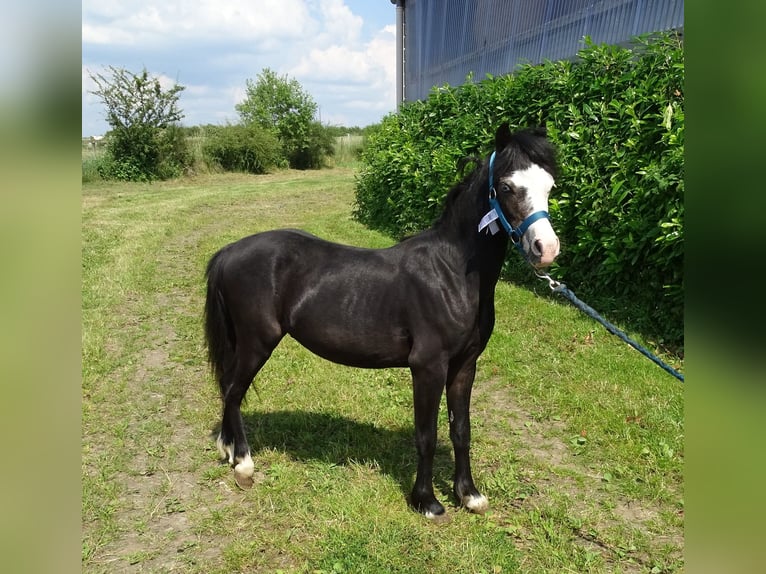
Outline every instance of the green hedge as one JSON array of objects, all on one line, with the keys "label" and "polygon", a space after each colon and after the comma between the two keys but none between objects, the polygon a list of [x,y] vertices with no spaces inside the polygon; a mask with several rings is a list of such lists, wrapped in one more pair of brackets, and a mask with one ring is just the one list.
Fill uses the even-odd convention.
[{"label": "green hedge", "polygon": [[575,61],[562,61],[522,67],[517,73],[453,87],[435,88],[427,100],[405,104],[399,113],[387,116],[364,148],[356,192],[356,215],[362,222],[398,238],[428,227],[439,213],[442,199],[459,177],[456,166],[462,157],[489,153],[497,124],[507,120],[513,128],[544,124],[558,149],[561,172],[551,200],[551,218],[562,242],[562,252],[552,272],[603,313],[643,331],[658,344],[683,352],[683,222],[684,70],[682,42],[675,34],[665,34],[637,40],[633,48],[588,44]]}]

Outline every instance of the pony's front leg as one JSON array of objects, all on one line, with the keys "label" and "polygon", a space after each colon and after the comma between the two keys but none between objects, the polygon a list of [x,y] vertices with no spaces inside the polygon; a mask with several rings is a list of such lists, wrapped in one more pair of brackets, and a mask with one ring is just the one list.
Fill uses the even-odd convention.
[{"label": "pony's front leg", "polygon": [[412,367],[415,429],[415,440],[418,458],[417,474],[411,495],[411,503],[414,508],[430,519],[438,519],[445,515],[445,508],[436,498],[433,489],[433,461],[436,445],[438,408],[445,382],[446,369],[424,367],[420,368]]},{"label": "pony's front leg", "polygon": [[447,384],[447,398],[450,426],[450,437],[453,444],[455,459],[455,469],[454,492],[460,504],[469,510],[476,513],[484,513],[488,508],[487,498],[479,492],[474,483],[471,470],[470,459],[470,442],[471,438],[470,417],[469,411],[472,387],[475,375],[476,364],[474,360],[463,365],[453,376],[452,372]]}]

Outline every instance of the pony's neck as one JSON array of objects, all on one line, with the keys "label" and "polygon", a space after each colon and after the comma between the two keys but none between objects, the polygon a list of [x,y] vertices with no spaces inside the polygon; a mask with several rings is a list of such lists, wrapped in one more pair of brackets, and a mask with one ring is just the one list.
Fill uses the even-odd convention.
[{"label": "pony's neck", "polygon": [[488,202],[488,180],[486,163],[474,169],[476,170],[452,188],[445,199],[443,211],[434,226],[441,235],[456,243],[470,243],[477,235],[478,226],[481,216],[480,212]]},{"label": "pony's neck", "polygon": [[488,230],[478,231],[479,222],[489,209],[489,188],[486,163],[476,168],[475,177],[468,177],[449,193],[444,212],[434,227],[441,236],[453,245],[464,260],[468,271],[479,271],[483,283],[491,282],[493,288],[499,277],[505,257],[508,241],[507,233],[501,229],[493,236]]}]

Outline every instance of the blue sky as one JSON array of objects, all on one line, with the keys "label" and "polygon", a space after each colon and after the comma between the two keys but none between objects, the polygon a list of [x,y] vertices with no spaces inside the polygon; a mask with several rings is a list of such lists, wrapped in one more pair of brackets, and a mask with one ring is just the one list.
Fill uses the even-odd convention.
[{"label": "blue sky", "polygon": [[298,80],[319,105],[322,123],[335,125],[362,126],[378,122],[384,115],[395,110],[395,6],[388,0],[201,0],[194,2],[175,0],[82,0],[82,136],[99,135],[108,130],[103,105],[89,92],[95,88],[89,74],[103,72],[110,65],[138,73],[144,68],[168,86],[177,83],[187,87],[181,94],[180,105],[185,114],[183,125],[222,124],[239,120],[234,106],[245,98],[246,79],[254,79],[266,67]]}]

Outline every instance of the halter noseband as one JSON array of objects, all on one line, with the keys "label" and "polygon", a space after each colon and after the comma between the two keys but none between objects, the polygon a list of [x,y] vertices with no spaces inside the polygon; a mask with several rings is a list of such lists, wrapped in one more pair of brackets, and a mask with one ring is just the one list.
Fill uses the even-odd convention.
[{"label": "halter noseband", "polygon": [[[494,163],[496,152],[493,151],[490,157],[489,164],[489,194],[490,214],[493,210],[497,215],[497,218],[509,236],[512,242],[518,246],[523,236],[531,225],[538,220],[542,218],[549,218],[549,213],[544,210],[534,212],[524,219],[517,229],[512,226],[505,216],[499,203],[496,198],[497,194],[493,182]],[[483,229],[482,223],[479,230]]]}]

